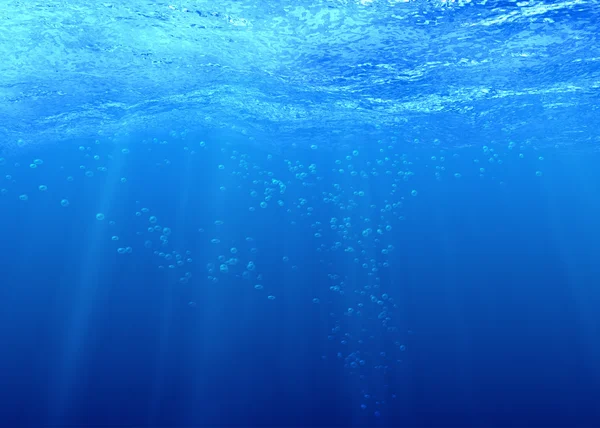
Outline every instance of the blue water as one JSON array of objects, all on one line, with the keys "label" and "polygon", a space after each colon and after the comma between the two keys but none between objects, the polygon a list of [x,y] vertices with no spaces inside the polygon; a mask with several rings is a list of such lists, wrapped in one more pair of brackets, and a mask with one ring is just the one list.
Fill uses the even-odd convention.
[{"label": "blue water", "polygon": [[597,109],[600,68],[598,2],[581,0],[568,2],[360,1],[198,3],[191,5],[48,2],[27,7],[12,0],[2,12],[0,51],[5,59],[0,66],[0,425],[5,427],[38,426],[248,426],[563,427],[600,425],[600,290],[600,186]]}]

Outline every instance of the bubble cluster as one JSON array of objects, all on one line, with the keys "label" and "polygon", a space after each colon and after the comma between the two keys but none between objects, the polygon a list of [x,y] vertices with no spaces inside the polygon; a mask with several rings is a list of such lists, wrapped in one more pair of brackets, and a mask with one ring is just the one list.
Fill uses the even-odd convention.
[{"label": "bubble cluster", "polygon": [[[272,272],[312,277],[312,270],[327,272],[313,279],[305,302],[315,314],[325,314],[327,323],[323,335],[330,347],[324,361],[333,358],[355,379],[360,391],[360,409],[378,417],[385,403],[395,397],[392,385],[385,391],[372,391],[373,379],[384,379],[402,362],[402,354],[407,354],[406,342],[409,326],[403,325],[399,315],[403,302],[397,300],[398,285],[389,279],[391,268],[402,268],[395,249],[402,245],[403,221],[411,204],[418,204],[431,196],[425,189],[426,180],[460,186],[471,180],[489,179],[490,187],[501,183],[505,164],[526,165],[533,180],[543,179],[540,165],[551,162],[547,156],[525,156],[532,148],[529,144],[512,141],[501,145],[489,143],[470,149],[451,151],[442,148],[441,140],[432,141],[427,152],[412,152],[395,136],[358,147],[340,148],[328,152],[314,143],[301,149],[264,154],[239,145],[212,144],[209,138],[193,140],[176,131],[168,140],[157,138],[129,142],[128,147],[115,150],[116,142],[99,140],[76,147],[77,162],[64,170],[41,158],[24,159],[22,169],[0,158],[3,177],[1,195],[12,195],[4,204],[29,201],[22,209],[52,198],[52,206],[72,207],[63,213],[70,213],[79,203],[69,189],[79,184],[83,188],[98,183],[126,190],[138,180],[130,170],[125,178],[117,166],[129,162],[138,162],[159,173],[189,165],[198,170],[209,171],[210,178],[201,183],[190,182],[188,199],[194,200],[193,186],[207,187],[213,199],[200,201],[209,221],[198,222],[186,216],[186,204],[176,211],[182,218],[163,214],[169,211],[150,188],[145,201],[117,200],[95,206],[103,211],[87,214],[100,222],[97,227],[124,263],[142,253],[152,258],[155,270],[167,272],[170,283],[182,296],[182,306],[192,308],[202,304],[194,290],[200,287],[226,287],[233,295],[241,289],[249,289],[258,302],[275,308],[287,300],[280,277]],[[286,247],[275,255],[275,266],[266,264],[262,257],[265,240],[285,241],[288,231],[294,231],[303,241]],[[51,170],[59,174],[62,188],[56,189],[45,174]],[[271,228],[273,218],[285,224],[284,230]],[[128,221],[120,221],[123,209]],[[300,255],[295,245],[304,249]]]}]

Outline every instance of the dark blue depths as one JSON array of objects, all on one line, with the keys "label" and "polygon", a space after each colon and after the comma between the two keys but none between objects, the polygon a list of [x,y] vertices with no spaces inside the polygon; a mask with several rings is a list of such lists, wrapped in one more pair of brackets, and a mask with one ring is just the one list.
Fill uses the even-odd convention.
[{"label": "dark blue depths", "polygon": [[[223,181],[229,192],[237,192],[235,207],[219,202],[216,165],[221,162],[219,150],[209,150],[192,162],[181,148],[168,147],[171,166],[155,166],[167,152],[160,152],[122,166],[129,185],[110,192],[104,179],[63,183],[70,167],[75,174],[81,158],[75,146],[65,145],[36,153],[48,165],[65,165],[46,180],[49,189],[62,189],[49,201],[2,201],[0,320],[2,387],[0,414],[4,426],[373,426],[594,426],[600,421],[597,403],[600,374],[599,315],[600,243],[597,157],[547,155],[542,177],[535,177],[536,165],[511,161],[491,177],[479,178],[468,153],[451,161],[464,177],[436,180],[426,161],[434,152],[402,150],[415,161],[415,183],[407,186],[404,220],[395,222],[390,267],[382,272],[382,285],[398,303],[398,322],[407,351],[385,376],[375,375],[367,383],[370,389],[389,391],[379,418],[361,392],[366,384],[349,375],[335,354],[344,349],[326,338],[332,327],[329,312],[343,312],[344,300],[328,290],[327,274],[354,269],[334,254],[317,255],[309,221],[300,217],[293,228],[283,210],[272,209],[251,216],[242,208],[251,205],[248,184]],[[225,238],[241,246],[245,236],[254,236],[264,287],[278,297],[273,302],[239,279],[211,284],[206,278],[204,257],[215,218],[230,226]],[[172,229],[175,246],[188,249],[196,262],[190,283],[182,285],[168,272],[159,270],[154,256],[135,234],[135,211],[146,205]],[[133,254],[118,255],[108,229],[93,219],[103,198],[111,201],[112,217],[134,248]],[[296,156],[328,165],[337,154],[302,152]],[[267,168],[280,177],[289,176],[279,154]],[[386,197],[371,179],[368,197],[380,204]],[[323,218],[338,215],[330,205],[312,202]],[[237,149],[256,159],[265,159],[265,152],[244,146]],[[40,184],[25,173],[19,183],[25,188]],[[284,254],[300,267],[293,272],[280,261]],[[66,210],[57,202],[65,196],[71,201]],[[340,180],[323,168],[324,180]],[[410,185],[418,189],[418,196],[409,200]]]}]

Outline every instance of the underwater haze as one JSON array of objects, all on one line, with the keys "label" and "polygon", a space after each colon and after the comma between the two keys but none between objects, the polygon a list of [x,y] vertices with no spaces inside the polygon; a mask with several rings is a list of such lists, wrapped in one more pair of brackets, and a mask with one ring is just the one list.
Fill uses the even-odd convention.
[{"label": "underwater haze", "polygon": [[5,427],[386,427],[600,427],[600,1],[388,0],[242,0],[169,2],[153,1],[0,0],[0,426]]}]

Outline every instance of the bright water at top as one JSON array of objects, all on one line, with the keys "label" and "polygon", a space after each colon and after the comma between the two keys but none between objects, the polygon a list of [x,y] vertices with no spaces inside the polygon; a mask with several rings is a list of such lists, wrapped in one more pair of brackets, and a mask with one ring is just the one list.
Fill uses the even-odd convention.
[{"label": "bright water at top", "polygon": [[231,135],[243,135],[259,144],[341,144],[357,136],[372,140],[392,133],[428,144],[437,138],[444,146],[476,145],[473,139],[502,142],[507,139],[527,139],[543,130],[545,138],[536,145],[593,147],[600,137],[589,128],[596,120],[596,101],[599,89],[600,33],[600,8],[597,0],[536,1],[458,0],[347,0],[295,1],[84,2],[7,0],[0,11],[0,57],[0,135],[4,146],[40,144],[82,137],[113,136],[138,130],[218,130]]}]

